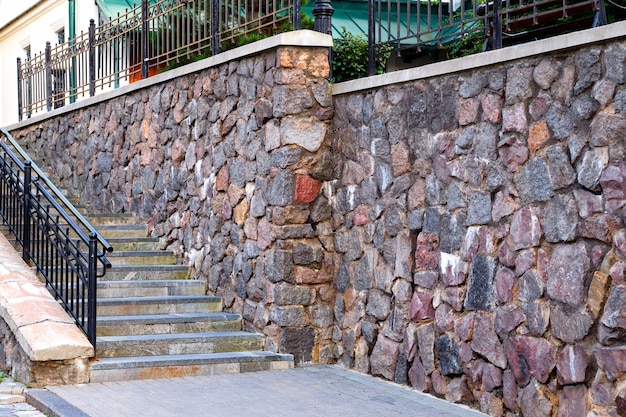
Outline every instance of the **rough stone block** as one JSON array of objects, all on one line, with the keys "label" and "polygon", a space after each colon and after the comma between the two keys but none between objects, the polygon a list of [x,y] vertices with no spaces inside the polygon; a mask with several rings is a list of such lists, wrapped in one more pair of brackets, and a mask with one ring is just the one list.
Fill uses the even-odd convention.
[{"label": "rough stone block", "polygon": [[279,353],[284,353],[293,354],[295,364],[303,365],[312,362],[312,352],[315,345],[315,333],[314,329],[308,327],[299,329],[289,328],[281,329],[279,348]]},{"label": "rough stone block", "polygon": [[495,330],[495,316],[491,313],[477,313],[476,316],[473,336],[471,346],[472,350],[488,359],[492,363],[500,368],[504,369],[508,363],[502,346]]},{"label": "rough stone block", "polygon": [[564,385],[569,384],[581,383],[585,381],[585,374],[587,367],[587,359],[584,347],[579,345],[567,345],[562,350],[558,357],[557,370],[557,375],[559,383]]},{"label": "rough stone block", "polygon": [[439,363],[439,368],[442,375],[453,375],[462,373],[461,362],[458,345],[456,341],[449,336],[444,334],[436,339],[435,350]]},{"label": "rough stone block", "polygon": [[554,246],[548,269],[548,273],[547,292],[551,299],[562,302],[574,307],[580,307],[583,302],[585,294],[585,288],[584,284],[585,276],[589,268],[590,260],[587,254],[586,245],[582,242],[572,244],[559,244]]},{"label": "rough stone block", "polygon": [[493,285],[497,260],[493,257],[478,254],[475,255],[471,265],[467,294],[465,301],[465,308],[469,310],[478,310],[491,311],[495,303],[495,295]]}]

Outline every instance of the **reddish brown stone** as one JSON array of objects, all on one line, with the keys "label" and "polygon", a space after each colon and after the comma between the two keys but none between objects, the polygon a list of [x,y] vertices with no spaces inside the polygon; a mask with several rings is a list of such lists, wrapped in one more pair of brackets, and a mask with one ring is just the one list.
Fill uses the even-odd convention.
[{"label": "reddish brown stone", "polygon": [[417,238],[417,244],[415,252],[415,271],[434,270],[438,268],[440,255],[439,248],[439,238],[437,233],[427,233],[421,232]]},{"label": "reddish brown stone", "polygon": [[502,130],[505,132],[516,132],[520,133],[525,134],[528,128],[528,125],[525,110],[525,104],[521,102],[509,107],[505,107],[502,112]]},{"label": "reddish brown stone", "polygon": [[416,290],[412,296],[410,308],[409,313],[410,319],[416,322],[425,319],[434,317],[435,312],[432,303],[432,295],[429,293],[424,291]]},{"label": "reddish brown stone", "polygon": [[519,411],[518,398],[518,391],[515,377],[513,373],[509,368],[503,372],[503,390],[502,392],[504,404],[513,411]]},{"label": "reddish brown stone", "polygon": [[569,345],[564,347],[560,354],[559,354],[557,366],[557,375],[559,383],[564,384],[571,384],[585,381],[585,374],[587,366],[587,360],[584,347],[577,345]]},{"label": "reddish brown stone", "polygon": [[559,403],[557,417],[585,417],[587,414],[587,391],[585,385],[576,385],[572,386],[565,386],[562,390],[559,399]]},{"label": "reddish brown stone", "polygon": [[425,197],[424,180],[418,179],[409,190],[408,195],[408,206],[409,210],[415,210],[413,209],[424,207],[425,203]]},{"label": "reddish brown stone", "polygon": [[473,333],[475,317],[475,313],[469,313],[455,320],[454,325],[454,331],[459,337],[462,341],[466,341],[471,340]]},{"label": "reddish brown stone", "polygon": [[421,362],[417,357],[414,361],[409,371],[409,379],[413,388],[417,390],[422,392],[426,392],[430,390],[431,385],[430,378],[426,374],[423,366]]},{"label": "reddish brown stone", "polygon": [[295,203],[309,203],[314,201],[317,197],[322,186],[322,183],[314,179],[307,176],[300,176],[300,175],[296,177],[295,194]]},{"label": "reddish brown stone", "polygon": [[294,272],[296,283],[303,284],[319,284],[326,283],[332,281],[332,276],[322,270],[318,270],[305,267],[301,266],[294,266]]},{"label": "reddish brown stone", "polygon": [[364,205],[360,205],[354,210],[353,217],[353,221],[355,225],[359,226],[367,224],[370,220],[369,215],[369,206]]},{"label": "reddish brown stone", "polygon": [[496,315],[494,324],[496,333],[503,337],[509,333],[510,331],[514,329],[525,320],[524,312],[518,307],[512,304],[507,304],[496,309],[495,313]]},{"label": "reddish brown stone", "polygon": [[612,216],[604,214],[599,214],[588,217],[581,222],[580,223],[578,228],[580,236],[610,243],[612,239],[612,233],[619,225],[619,221]]},{"label": "reddish brown stone", "polygon": [[392,145],[391,152],[392,165],[392,169],[394,177],[397,177],[409,171],[411,164],[409,160],[409,152],[407,147],[401,140]]},{"label": "reddish brown stone", "polygon": [[506,368],[507,362],[505,354],[501,343],[495,331],[495,319],[492,313],[476,313],[474,332],[471,346],[474,351],[488,359],[492,363],[502,369]]},{"label": "reddish brown stone", "polygon": [[470,377],[473,383],[474,389],[478,389],[489,392],[498,387],[502,386],[502,370],[493,365],[482,360],[476,360],[465,366],[464,373]]},{"label": "reddish brown stone", "polygon": [[215,183],[217,192],[218,191],[225,191],[228,189],[229,183],[229,173],[228,168],[225,164],[219,171],[216,177],[216,183]]},{"label": "reddish brown stone", "polygon": [[501,96],[496,94],[485,94],[482,98],[481,103],[484,114],[486,119],[495,124],[499,123],[501,119],[502,111],[503,100]]},{"label": "reddish brown stone", "polygon": [[511,172],[517,172],[528,159],[528,149],[525,143],[518,140],[516,136],[510,136],[505,142],[501,142],[498,151],[500,158],[506,165],[507,169]]},{"label": "reddish brown stone", "polygon": [[594,319],[597,319],[605,302],[610,284],[609,276],[605,273],[598,271],[596,271],[589,287],[587,302],[588,307]]},{"label": "reddish brown stone", "polygon": [[507,241],[505,240],[498,249],[498,259],[501,264],[507,266],[511,267],[515,266],[516,252],[511,249]]},{"label": "reddish brown stone", "polygon": [[436,370],[430,375],[433,389],[434,392],[439,395],[444,395],[446,391],[447,387],[447,383],[446,378],[442,376],[438,370]]},{"label": "reddish brown stone", "polygon": [[496,272],[495,283],[495,288],[497,297],[500,302],[505,303],[511,301],[513,298],[513,289],[517,280],[517,278],[514,272],[508,268],[502,267]]},{"label": "reddish brown stone", "polygon": [[549,342],[545,339],[526,336],[515,336],[508,339],[505,343],[504,348],[509,365],[512,370],[519,385],[526,385],[530,380],[531,375],[541,382],[545,383],[548,379],[550,373],[556,364],[556,359],[557,347]]},{"label": "reddish brown stone", "polygon": [[459,99],[458,118],[460,126],[464,126],[473,123],[477,121],[478,112],[480,103],[476,98],[472,98],[464,99]]},{"label": "reddish brown stone", "polygon": [[540,149],[550,138],[550,134],[546,122],[543,120],[530,126],[529,130],[528,139],[528,147],[533,156],[539,148]]},{"label": "reddish brown stone", "polygon": [[442,279],[445,286],[454,286],[462,284],[465,280],[470,266],[458,256],[445,253],[441,253],[440,266]]},{"label": "reddish brown stone", "polygon": [[387,338],[382,335],[379,335],[371,355],[370,361],[371,371],[372,375],[380,375],[389,380],[393,380],[394,376],[397,359],[399,352],[399,343]]},{"label": "reddish brown stone", "polygon": [[535,209],[529,206],[525,206],[514,214],[511,225],[509,240],[509,245],[511,249],[516,250],[537,246],[539,243],[541,235],[541,227],[539,219],[535,213]]},{"label": "reddish brown stone", "polygon": [[614,163],[606,168],[602,174],[600,181],[601,186],[606,199],[606,207],[609,212],[614,212],[626,204],[626,163],[622,162],[618,164]]},{"label": "reddish brown stone", "polygon": [[444,332],[451,331],[454,326],[454,321],[460,316],[447,304],[443,303],[438,306],[435,312],[435,325],[438,332]]},{"label": "reddish brown stone", "polygon": [[447,287],[444,291],[442,298],[445,302],[452,306],[453,309],[457,311],[461,311],[463,307],[465,292],[463,288],[459,287]]},{"label": "reddish brown stone", "polygon": [[609,380],[613,381],[625,372],[626,372],[626,347],[622,346],[617,347],[606,347],[608,348],[600,347],[596,348],[593,353],[599,366],[606,374]]}]

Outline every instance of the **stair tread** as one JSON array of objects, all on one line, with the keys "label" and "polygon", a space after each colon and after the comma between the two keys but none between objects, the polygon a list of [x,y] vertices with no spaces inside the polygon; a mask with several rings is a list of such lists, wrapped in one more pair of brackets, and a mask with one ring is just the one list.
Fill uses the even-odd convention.
[{"label": "stair tread", "polygon": [[118,281],[98,281],[98,288],[119,287],[129,287],[127,288],[136,287],[149,287],[147,288],[166,286],[204,286],[204,283],[202,281],[194,280],[146,280],[136,281],[126,280],[122,281],[116,280]]},{"label": "stair tread", "polygon": [[140,315],[112,316],[99,316],[97,319],[97,325],[122,323],[127,322],[132,322],[138,324],[165,323],[181,323],[197,321],[210,321],[233,320],[238,320],[242,317],[238,314],[223,312],[207,312],[205,313],[180,313],[162,314]]},{"label": "stair tread", "polygon": [[134,297],[101,298],[97,300],[98,305],[102,305],[107,304],[111,305],[120,304],[140,304],[163,303],[169,304],[178,303],[210,302],[220,302],[221,298],[216,296],[198,295],[168,295],[164,296]]},{"label": "stair tread", "polygon": [[114,257],[135,256],[176,256],[172,252],[168,251],[160,250],[132,250],[128,251],[115,251],[107,255],[107,257]]},{"label": "stair tread", "polygon": [[270,361],[293,361],[293,356],[289,354],[281,354],[264,351],[242,351],[240,352],[229,352],[213,353],[170,355],[129,357],[100,358],[96,361],[91,363],[92,370],[123,369],[133,367],[171,366],[184,365],[192,365],[214,363],[225,363],[233,361],[243,362]]},{"label": "stair tread", "polygon": [[144,342],[167,341],[177,340],[178,341],[208,341],[223,338],[254,339],[259,339],[262,337],[260,334],[243,331],[214,331],[212,332],[180,333],[174,334],[155,334],[133,335],[111,336],[101,336],[97,337],[97,343],[129,343]]},{"label": "stair tread", "polygon": [[164,264],[162,265],[113,265],[111,270],[134,270],[132,269],[152,270],[156,271],[169,270],[177,271],[180,270],[188,270],[190,266],[175,264]]}]

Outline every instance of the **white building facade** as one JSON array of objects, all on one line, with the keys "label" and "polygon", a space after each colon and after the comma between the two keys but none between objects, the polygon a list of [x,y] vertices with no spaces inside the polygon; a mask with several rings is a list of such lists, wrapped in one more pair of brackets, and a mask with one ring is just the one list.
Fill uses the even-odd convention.
[{"label": "white building facade", "polygon": [[[90,20],[94,19],[97,24],[100,19],[106,16],[107,5],[105,1],[83,0],[0,0],[0,86],[2,94],[0,94],[0,126],[6,126],[18,121],[18,103],[17,60],[18,56],[23,62],[45,51],[47,41],[54,45],[67,41],[74,34],[88,31]],[[130,0],[126,3],[132,4]]]}]

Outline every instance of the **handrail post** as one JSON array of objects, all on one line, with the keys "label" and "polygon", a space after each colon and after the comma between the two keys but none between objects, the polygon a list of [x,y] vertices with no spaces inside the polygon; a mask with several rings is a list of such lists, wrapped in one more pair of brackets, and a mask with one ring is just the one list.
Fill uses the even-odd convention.
[{"label": "handrail post", "polygon": [[300,30],[301,28],[301,16],[300,18],[301,10],[301,1],[299,0],[294,0],[294,11],[293,22],[294,30]]},{"label": "handrail post", "polygon": [[96,275],[98,257],[97,256],[97,235],[93,231],[89,236],[89,253],[88,280],[87,321],[87,335],[90,342],[93,346],[95,350],[96,347],[96,309],[97,273]]},{"label": "handrail post", "polygon": [[89,77],[89,93],[91,97],[95,95],[95,41],[95,22],[91,18],[89,28]]},{"label": "handrail post", "polygon": [[[368,76],[371,76],[375,74],[375,15],[374,17],[375,9],[375,0],[368,0]],[[418,8],[420,7],[418,2]]]},{"label": "handrail post", "polygon": [[325,34],[332,35],[332,16],[334,12],[334,9],[331,5],[331,0],[315,0],[315,7],[311,10],[315,18],[314,30]]},{"label": "handrail post", "polygon": [[31,196],[31,187],[32,165],[31,161],[27,160],[24,165],[23,198],[23,219],[22,217],[23,225],[23,251],[22,258],[28,264],[30,260],[31,244],[30,238],[31,232],[30,206]]},{"label": "handrail post", "polygon": [[45,49],[45,67],[46,89],[46,99],[47,111],[50,111],[52,108],[52,87],[51,64],[51,45],[49,41],[47,41]]},{"label": "handrail post", "polygon": [[492,49],[502,49],[502,27],[501,4],[501,0],[494,0],[493,7],[493,32]]},{"label": "handrail post", "polygon": [[142,10],[141,11],[142,28],[141,35],[142,48],[141,59],[141,65],[142,79],[148,78],[149,70],[149,61],[150,57],[149,50],[148,18],[148,0],[142,0],[141,5]]},{"label": "handrail post", "polygon": [[23,100],[22,93],[23,95],[22,86],[22,79],[23,77],[22,72],[21,59],[19,56],[17,59],[17,79],[18,101],[18,120],[22,122],[23,116],[22,108],[23,106]]},{"label": "handrail post", "polygon": [[211,0],[211,47],[212,55],[217,55],[219,52],[219,0]]}]

